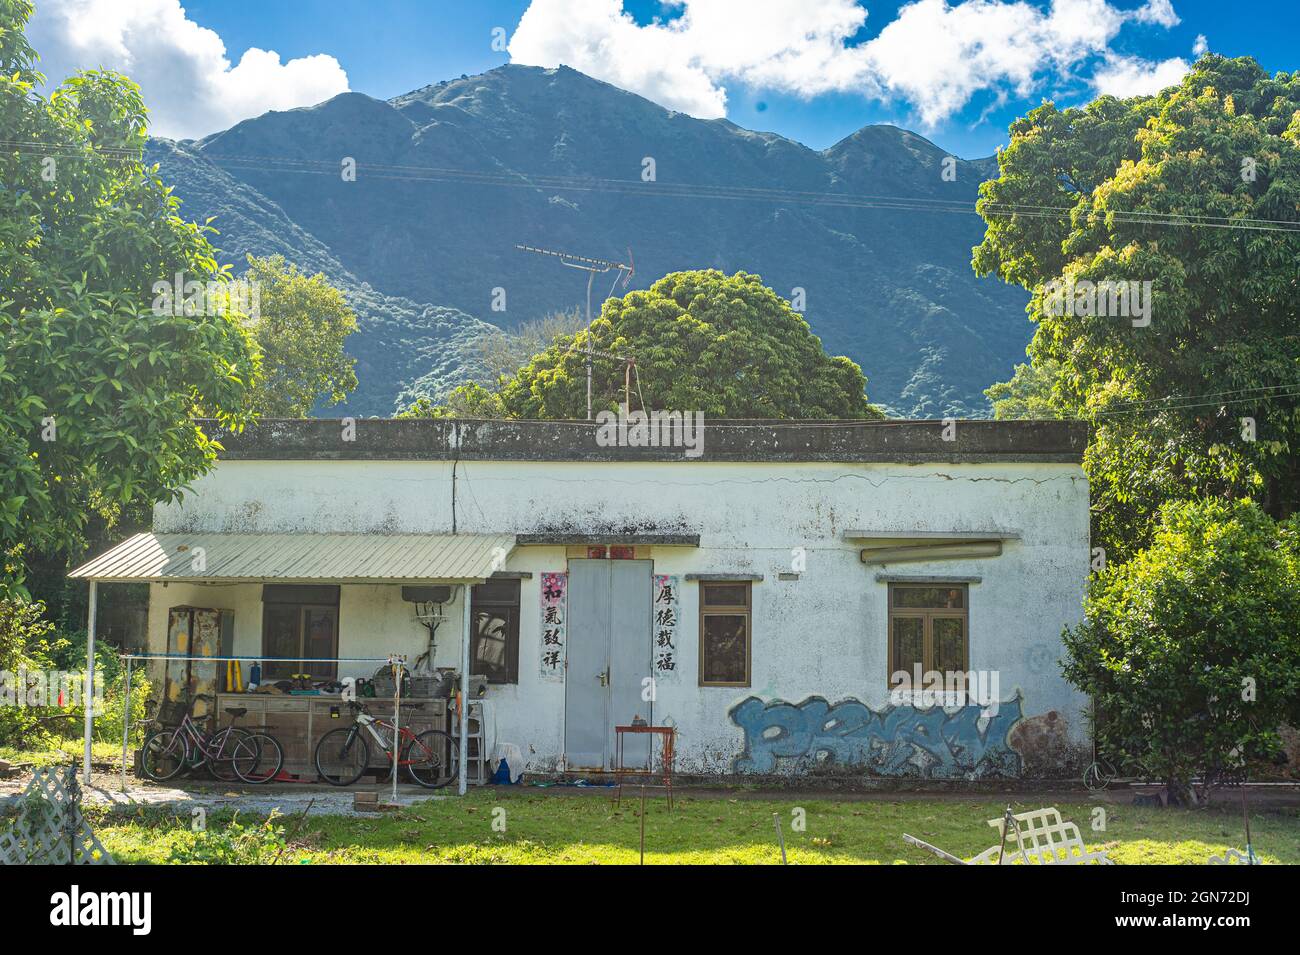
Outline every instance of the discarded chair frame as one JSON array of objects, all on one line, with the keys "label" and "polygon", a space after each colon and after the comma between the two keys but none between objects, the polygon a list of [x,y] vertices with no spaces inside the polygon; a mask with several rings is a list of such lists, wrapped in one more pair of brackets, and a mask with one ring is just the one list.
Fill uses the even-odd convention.
[{"label": "discarded chair frame", "polygon": [[[967,861],[908,834],[902,835],[905,842],[926,850],[953,864],[964,865],[1010,865],[1020,861],[1028,865],[1113,864],[1104,850],[1089,851],[1083,842],[1078,826],[1062,819],[1058,809],[1051,807],[1015,814],[1009,807],[1001,818],[987,821],[989,826],[999,830],[1000,841]],[[1013,834],[1016,840],[1015,851],[1007,853],[1007,837]]]}]

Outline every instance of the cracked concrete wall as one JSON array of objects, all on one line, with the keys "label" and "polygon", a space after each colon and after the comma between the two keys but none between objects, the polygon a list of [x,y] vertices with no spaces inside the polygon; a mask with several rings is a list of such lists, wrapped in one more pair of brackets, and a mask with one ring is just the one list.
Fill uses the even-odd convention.
[{"label": "cracked concrete wall", "polygon": [[[678,726],[681,771],[729,772],[743,752],[745,735],[728,714],[749,696],[798,704],[812,697],[859,701],[875,711],[887,706],[887,586],[875,574],[982,577],[970,587],[970,666],[998,672],[1004,701],[1020,694],[1025,720],[1052,713],[1053,739],[1078,747],[1086,739],[1082,697],[1059,676],[1060,629],[1079,620],[1089,558],[1087,483],[1077,463],[907,465],[895,463],[549,462],[462,461],[456,467],[456,527],[461,532],[602,534],[699,533],[701,546],[653,546],[654,572],[682,576],[679,682],[659,685],[653,717]],[[452,462],[443,461],[239,461],[223,461],[178,504],[156,508],[154,529],[160,532],[449,532],[452,527]],[[563,753],[564,687],[538,678],[540,572],[565,570],[564,547],[518,547],[504,569],[534,572],[521,586],[520,685],[489,690],[497,739],[519,744],[534,768],[551,768]],[[688,573],[763,574],[753,586],[753,678],[749,688],[698,687],[698,585],[684,580]],[[1018,531],[1001,556],[873,566],[860,563],[860,543],[841,539],[850,528],[899,532]],[[421,649],[424,635],[393,587],[343,587],[340,627],[345,655],[373,645],[376,656],[390,652],[391,634]],[[240,651],[259,652],[261,606],[243,601],[235,608]],[[459,630],[459,609],[440,635],[440,663],[454,666]],[[797,547],[806,552],[806,568],[798,580],[781,580]],[[213,602],[168,595],[166,605]],[[153,634],[166,611],[155,606],[150,619]],[[1038,738],[1022,730],[1011,740]]]}]

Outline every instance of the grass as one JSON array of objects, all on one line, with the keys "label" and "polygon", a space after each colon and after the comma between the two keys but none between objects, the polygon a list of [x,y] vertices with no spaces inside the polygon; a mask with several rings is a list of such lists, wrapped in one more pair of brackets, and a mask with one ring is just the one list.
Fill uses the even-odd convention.
[{"label": "grass", "polygon": [[[372,817],[314,816],[305,821],[283,857],[283,863],[427,863],[634,864],[639,861],[639,799],[625,799],[621,810],[606,796],[489,790],[439,800]],[[646,801],[646,864],[771,864],[780,862],[772,813],[780,814],[790,864],[908,863],[943,864],[935,856],[901,842],[903,831],[967,858],[995,843],[997,834],[984,821],[1001,816],[1005,802],[976,800],[831,801],[806,798],[723,798],[687,795],[669,813],[662,797]],[[1237,810],[1175,810],[1105,804],[1105,832],[1092,831],[1094,805],[1077,801],[1054,801],[1065,818],[1077,823],[1090,847],[1106,846],[1113,861],[1124,864],[1177,863],[1201,864],[1230,846],[1244,847],[1241,816]],[[87,813],[103,843],[119,862],[152,863],[165,862],[173,846],[187,839],[190,816],[158,809],[122,810],[95,808]],[[1252,831],[1256,852],[1268,863],[1300,863],[1300,809],[1252,812]],[[802,832],[792,827],[794,808],[803,808],[807,825]],[[224,813],[209,816],[209,827],[227,826],[230,816]],[[282,820],[292,836],[299,819]],[[1017,812],[1040,806],[1012,804]]]},{"label": "grass", "polygon": [[[0,746],[0,759],[9,763],[30,765],[39,768],[54,765],[66,765],[76,761],[79,766],[83,751],[83,744],[80,738],[74,739],[55,739],[39,748],[33,749],[8,746]],[[121,756],[121,742],[93,742],[92,747],[92,758],[98,762],[111,762],[120,766]]]}]

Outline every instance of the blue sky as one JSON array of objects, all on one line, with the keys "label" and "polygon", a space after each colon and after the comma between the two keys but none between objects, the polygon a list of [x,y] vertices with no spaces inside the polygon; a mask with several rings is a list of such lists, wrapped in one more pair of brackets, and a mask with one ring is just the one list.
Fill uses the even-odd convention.
[{"label": "blue sky", "polygon": [[[723,115],[742,126],[776,132],[821,149],[869,123],[888,122],[916,130],[959,156],[985,156],[1004,140],[1008,122],[1047,97],[1062,103],[1084,103],[1102,90],[1137,93],[1176,80],[1202,46],[1225,55],[1254,55],[1269,71],[1300,69],[1300,2],[1267,0],[1229,6],[1209,0],[924,0],[914,4],[843,0],[686,0],[685,4],[608,0],[365,0],[133,0],[131,15],[106,10],[109,0],[43,0],[31,32],[52,76],[80,66],[112,65],[136,77],[154,109],[159,133],[178,137],[203,135],[260,112],[316,102],[346,88],[384,99],[448,77],[477,73],[511,61],[550,66],[560,61],[674,108],[704,116]],[[86,40],[85,24],[103,18],[96,42]],[[508,50],[493,49],[494,28],[508,39]]]}]

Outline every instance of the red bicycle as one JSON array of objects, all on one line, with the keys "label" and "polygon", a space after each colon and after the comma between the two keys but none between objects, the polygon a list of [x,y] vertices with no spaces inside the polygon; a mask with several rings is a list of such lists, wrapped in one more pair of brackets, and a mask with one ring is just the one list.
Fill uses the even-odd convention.
[{"label": "red bicycle", "polygon": [[[314,760],[318,773],[323,780],[335,786],[347,786],[356,782],[372,764],[370,747],[367,736],[373,739],[385,755],[388,766],[392,766],[394,751],[394,729],[393,723],[373,717],[361,703],[350,701],[349,705],[356,714],[353,726],[337,728],[323,735],[315,747]],[[399,731],[401,754],[398,762],[418,785],[432,789],[442,788],[457,779],[459,768],[459,748],[456,739],[448,733],[437,730],[428,730],[417,735],[403,726]]]}]

